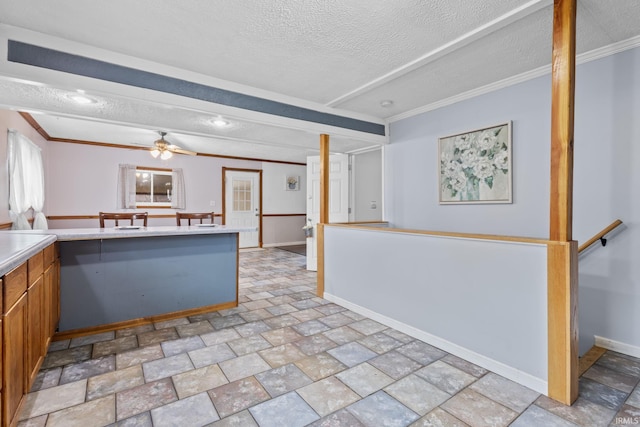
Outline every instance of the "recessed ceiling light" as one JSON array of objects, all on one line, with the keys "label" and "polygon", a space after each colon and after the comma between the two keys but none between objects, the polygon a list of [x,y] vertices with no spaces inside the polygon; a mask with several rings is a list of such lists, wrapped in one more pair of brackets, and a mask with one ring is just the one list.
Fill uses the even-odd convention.
[{"label": "recessed ceiling light", "polygon": [[75,93],[67,94],[67,98],[79,104],[83,105],[95,103],[97,102],[97,100],[91,97],[86,95],[83,90],[79,90]]},{"label": "recessed ceiling light", "polygon": [[215,126],[218,127],[225,127],[230,125],[230,122],[220,117],[215,118],[211,119],[211,123]]},{"label": "recessed ceiling light", "polygon": [[391,100],[383,100],[380,102],[380,106],[384,108],[389,108],[395,103]]}]

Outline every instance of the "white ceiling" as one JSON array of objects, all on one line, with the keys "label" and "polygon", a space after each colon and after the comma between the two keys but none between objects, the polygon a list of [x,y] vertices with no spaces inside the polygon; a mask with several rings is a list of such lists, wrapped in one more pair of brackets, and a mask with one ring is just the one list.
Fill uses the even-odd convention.
[{"label": "white ceiling", "polygon": [[[243,109],[9,61],[6,48],[9,39],[320,112],[382,124],[495,87],[549,71],[553,7],[552,0],[226,0],[154,0],[91,2],[76,0],[3,0],[0,4],[0,106],[29,112],[52,138],[102,142],[111,144],[149,146],[157,137],[156,130],[168,130],[167,140],[189,150],[211,154],[299,162],[318,152],[319,133],[330,133],[332,152],[354,152],[385,144],[388,138],[379,135]],[[578,0],[577,54],[589,58],[640,44],[640,0]],[[94,105],[75,105],[67,96],[80,88],[96,99]],[[232,124],[219,130],[209,120],[220,115]],[[393,100],[391,107],[381,107],[382,100]]]}]

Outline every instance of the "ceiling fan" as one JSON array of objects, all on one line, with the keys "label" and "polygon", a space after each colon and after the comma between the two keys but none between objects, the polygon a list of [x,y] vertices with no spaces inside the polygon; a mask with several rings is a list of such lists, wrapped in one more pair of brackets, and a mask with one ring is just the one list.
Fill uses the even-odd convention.
[{"label": "ceiling fan", "polygon": [[164,139],[167,133],[159,130],[159,132],[161,138],[155,141],[153,147],[150,152],[153,157],[157,158],[159,155],[162,160],[166,160],[172,157],[173,153],[189,155],[194,156],[198,153],[189,150],[185,150],[177,146],[170,143]]}]

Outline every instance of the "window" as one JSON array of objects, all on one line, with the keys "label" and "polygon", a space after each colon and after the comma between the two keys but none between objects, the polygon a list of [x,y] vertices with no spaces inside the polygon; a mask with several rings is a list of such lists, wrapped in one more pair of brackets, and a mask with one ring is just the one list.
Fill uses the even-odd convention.
[{"label": "window", "polygon": [[9,193],[9,214],[13,222],[12,229],[31,229],[26,213],[32,208],[34,213],[33,229],[48,229],[46,218],[42,211],[44,203],[44,172],[41,152],[40,148],[25,136],[14,130],[8,129],[8,151]]},{"label": "window", "polygon": [[168,169],[166,170],[154,169],[136,168],[136,207],[149,207],[160,208],[165,207],[170,208],[171,206],[173,191],[173,186],[172,171]]},{"label": "window", "polygon": [[248,212],[252,210],[252,206],[251,205],[252,201],[251,190],[251,180],[235,179],[233,181],[233,211],[238,212]]},{"label": "window", "polygon": [[184,175],[182,169],[178,168],[170,169],[163,169],[147,167],[141,167],[129,164],[120,164],[118,170],[117,198],[116,209],[132,209],[145,207],[150,208],[166,208],[185,209],[186,204]]}]

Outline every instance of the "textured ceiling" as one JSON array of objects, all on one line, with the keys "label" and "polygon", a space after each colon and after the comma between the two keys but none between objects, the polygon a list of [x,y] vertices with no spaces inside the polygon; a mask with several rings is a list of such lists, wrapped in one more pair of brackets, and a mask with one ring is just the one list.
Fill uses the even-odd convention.
[{"label": "textured ceiling", "polygon": [[[183,148],[214,154],[304,162],[307,155],[317,154],[318,133],[330,133],[332,151],[349,152],[384,144],[385,139],[358,132],[248,112],[215,104],[6,61],[7,39],[11,39],[296,106],[382,124],[477,89],[550,65],[553,2],[549,0],[296,0],[186,1],[156,0],[89,2],[77,0],[2,0],[0,8],[0,106],[42,113],[33,116],[51,137],[138,145],[152,142],[156,130],[168,130]],[[637,45],[640,32],[640,0],[578,0],[577,49],[581,54],[631,39],[630,45]],[[99,101],[87,106],[74,105],[66,95],[81,88]],[[221,114],[233,123],[225,129],[215,129],[208,120]],[[391,107],[382,108],[381,100],[393,100]]]}]

